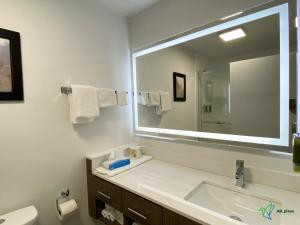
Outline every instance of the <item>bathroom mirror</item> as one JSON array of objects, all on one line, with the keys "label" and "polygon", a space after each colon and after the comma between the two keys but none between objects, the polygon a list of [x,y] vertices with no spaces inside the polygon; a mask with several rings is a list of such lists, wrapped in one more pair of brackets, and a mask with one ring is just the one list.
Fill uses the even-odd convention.
[{"label": "bathroom mirror", "polygon": [[[296,117],[290,110],[289,103],[296,98],[296,54],[297,50],[296,27],[296,6],[295,1],[276,1],[247,11],[236,13],[215,22],[169,39],[135,52],[132,55],[134,94],[135,130],[139,132],[163,135],[170,135],[258,144],[282,146],[288,146],[290,138],[290,128]],[[174,93],[177,89],[187,94],[182,102],[174,100]],[[185,86],[173,80],[173,73],[184,74]]]}]

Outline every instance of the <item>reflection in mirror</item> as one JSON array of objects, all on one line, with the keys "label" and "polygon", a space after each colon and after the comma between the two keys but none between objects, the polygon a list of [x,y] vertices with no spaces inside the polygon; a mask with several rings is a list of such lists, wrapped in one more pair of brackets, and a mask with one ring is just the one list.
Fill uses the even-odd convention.
[{"label": "reflection in mirror", "polygon": [[[283,35],[280,24],[284,26],[279,13],[275,13],[268,16],[234,26],[215,32],[175,45],[135,57],[136,89],[138,95],[137,114],[137,127],[154,128],[221,134],[237,135],[278,139],[282,138],[282,133],[288,133],[288,125],[283,123],[280,114],[288,111],[279,107],[284,106],[283,100],[287,102],[288,94],[283,97],[283,92],[289,93],[282,88],[283,75],[288,82],[289,76],[292,83],[290,90],[290,98],[295,98],[296,92],[294,86],[296,78],[296,27],[290,28],[290,39],[288,32]],[[173,77],[173,73],[185,74],[186,84],[181,91],[187,93],[184,101],[176,101],[174,90]],[[290,74],[288,73],[289,65],[285,65],[285,70],[281,67],[283,58],[281,38],[285,35],[290,41],[290,54],[286,54],[290,59]],[[165,93],[165,97],[153,102],[153,98],[161,93]],[[291,115],[291,124],[295,119],[295,115]],[[290,19],[293,27],[295,19]],[[279,145],[287,145],[286,140],[284,144],[275,143]],[[291,18],[295,18],[294,14],[290,13]],[[158,114],[157,107],[162,109]],[[262,144],[275,144],[265,142]],[[295,5],[290,4],[290,9]]]}]

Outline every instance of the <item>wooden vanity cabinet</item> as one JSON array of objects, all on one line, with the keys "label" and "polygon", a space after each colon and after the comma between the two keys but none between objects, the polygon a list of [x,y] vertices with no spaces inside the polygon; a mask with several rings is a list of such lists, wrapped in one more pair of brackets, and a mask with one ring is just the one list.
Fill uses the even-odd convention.
[{"label": "wooden vanity cabinet", "polygon": [[205,224],[200,224],[187,218],[177,214],[176,213],[171,211],[167,209],[163,209],[163,225],[203,225]]},{"label": "wooden vanity cabinet", "polygon": [[171,211],[163,208],[163,207],[124,189],[92,174],[92,165],[91,160],[87,159],[87,175],[88,197],[89,213],[92,218],[100,220],[107,225],[119,225],[116,221],[112,222],[102,217],[101,212],[107,203],[124,214],[124,225],[132,225],[133,221],[143,225],[203,225],[190,220]]},{"label": "wooden vanity cabinet", "polygon": [[120,211],[122,211],[122,189],[104,180],[96,177],[96,178],[94,181],[92,188],[93,194],[95,197],[97,199],[112,206]]},{"label": "wooden vanity cabinet", "polygon": [[123,201],[123,213],[130,218],[135,221],[141,224],[146,225],[162,225],[162,211],[163,211],[162,207],[137,195],[125,190],[124,189],[122,193]]}]

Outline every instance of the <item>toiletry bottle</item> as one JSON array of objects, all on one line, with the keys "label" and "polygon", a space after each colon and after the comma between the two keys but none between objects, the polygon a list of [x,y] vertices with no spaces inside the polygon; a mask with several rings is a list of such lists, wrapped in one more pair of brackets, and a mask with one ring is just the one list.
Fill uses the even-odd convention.
[{"label": "toiletry bottle", "polygon": [[292,124],[292,134],[295,134],[297,131],[297,124],[298,123],[294,122]]},{"label": "toiletry bottle", "polygon": [[294,171],[298,173],[300,173],[300,134],[294,134],[293,137],[293,157]]}]

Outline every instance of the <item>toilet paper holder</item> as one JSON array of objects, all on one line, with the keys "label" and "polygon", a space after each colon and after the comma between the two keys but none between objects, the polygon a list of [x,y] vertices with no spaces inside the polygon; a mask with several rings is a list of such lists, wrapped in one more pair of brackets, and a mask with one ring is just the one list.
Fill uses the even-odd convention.
[{"label": "toilet paper holder", "polygon": [[[59,197],[57,197],[56,202],[56,207],[57,211],[61,217],[61,210],[59,208],[59,204],[60,204],[69,200],[70,200],[69,195],[70,197],[70,190],[68,189],[66,189],[62,191],[61,192]],[[77,203],[76,199],[75,202]]]}]

